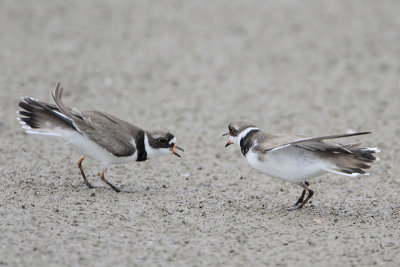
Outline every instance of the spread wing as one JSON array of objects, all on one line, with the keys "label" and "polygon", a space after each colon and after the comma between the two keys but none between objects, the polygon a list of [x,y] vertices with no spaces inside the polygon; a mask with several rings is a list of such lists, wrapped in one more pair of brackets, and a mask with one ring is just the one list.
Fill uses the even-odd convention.
[{"label": "spread wing", "polygon": [[141,133],[144,134],[141,129],[127,122],[121,120],[111,115],[97,111],[86,111],[82,112],[75,108],[70,108],[65,105],[61,99],[63,88],[60,88],[60,84],[58,82],[56,89],[52,95],[59,111],[67,117],[72,120],[73,124],[80,133],[86,136],[91,140],[95,142],[109,152],[116,156],[124,157],[133,155],[136,151],[135,145],[131,142],[134,136]]},{"label": "spread wing", "polygon": [[323,151],[348,153],[352,154],[349,148],[356,147],[361,144],[343,145],[339,143],[328,141],[328,139],[333,139],[353,136],[360,135],[368,134],[371,132],[361,132],[357,133],[347,134],[334,135],[311,138],[295,135],[278,136],[261,133],[261,136],[258,137],[259,142],[254,148],[255,151],[263,152],[263,153],[276,150],[282,149],[291,146],[295,146],[314,151]]}]

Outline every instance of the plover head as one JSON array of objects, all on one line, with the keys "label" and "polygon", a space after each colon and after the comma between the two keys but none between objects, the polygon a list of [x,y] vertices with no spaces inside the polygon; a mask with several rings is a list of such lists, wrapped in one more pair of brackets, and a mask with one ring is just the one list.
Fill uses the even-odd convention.
[{"label": "plover head", "polygon": [[182,157],[174,150],[176,149],[184,151],[182,148],[176,145],[176,138],[173,134],[163,131],[156,130],[152,131],[145,131],[145,148],[147,155],[149,159],[159,156],[171,153],[179,157]]},{"label": "plover head", "polygon": [[222,135],[225,136],[229,136],[228,141],[225,146],[226,147],[230,145],[231,144],[236,144],[240,147],[240,140],[246,136],[250,131],[254,130],[258,130],[258,128],[253,124],[249,122],[245,121],[234,121],[229,124],[228,127],[229,132],[228,132]]}]

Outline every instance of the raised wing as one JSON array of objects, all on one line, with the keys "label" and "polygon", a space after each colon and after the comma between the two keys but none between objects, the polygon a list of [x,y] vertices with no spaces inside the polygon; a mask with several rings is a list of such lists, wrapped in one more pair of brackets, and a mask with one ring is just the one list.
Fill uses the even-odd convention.
[{"label": "raised wing", "polygon": [[82,112],[75,108],[70,108],[65,105],[61,99],[63,90],[58,82],[56,89],[52,95],[59,111],[68,118],[72,120],[73,124],[78,131],[114,155],[119,157],[132,156],[136,151],[136,146],[132,143],[133,137],[141,134],[144,135],[143,130],[127,122],[121,120],[111,115],[97,111],[86,111]]}]

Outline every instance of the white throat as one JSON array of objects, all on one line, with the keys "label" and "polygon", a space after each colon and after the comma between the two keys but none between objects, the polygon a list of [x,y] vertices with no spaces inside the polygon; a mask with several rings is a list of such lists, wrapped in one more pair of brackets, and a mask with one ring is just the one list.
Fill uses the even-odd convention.
[{"label": "white throat", "polygon": [[153,159],[153,158],[171,153],[170,149],[168,148],[153,148],[149,143],[148,138],[146,133],[145,132],[144,138],[144,142],[145,150],[147,154],[147,158],[149,159]]}]

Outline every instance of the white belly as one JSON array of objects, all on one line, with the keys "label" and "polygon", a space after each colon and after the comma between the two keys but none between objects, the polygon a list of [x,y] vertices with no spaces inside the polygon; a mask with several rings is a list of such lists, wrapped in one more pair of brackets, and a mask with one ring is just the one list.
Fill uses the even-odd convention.
[{"label": "white belly", "polygon": [[59,134],[67,140],[67,144],[69,145],[80,153],[86,156],[98,161],[105,167],[109,164],[125,163],[132,161],[136,161],[137,157],[137,150],[132,156],[124,157],[118,157],[109,152],[92,141],[84,136],[80,134],[75,131],[63,131]]},{"label": "white belly", "polygon": [[327,172],[323,169],[328,165],[323,159],[317,158],[313,152],[300,148],[290,146],[290,147],[280,149],[263,154],[254,152],[250,149],[246,155],[246,158],[251,166],[257,170],[262,172],[270,176],[288,181],[297,184],[303,182],[308,179],[321,175]]}]

